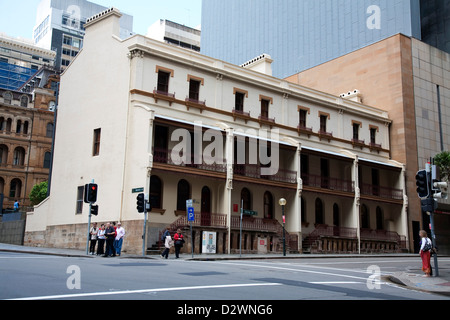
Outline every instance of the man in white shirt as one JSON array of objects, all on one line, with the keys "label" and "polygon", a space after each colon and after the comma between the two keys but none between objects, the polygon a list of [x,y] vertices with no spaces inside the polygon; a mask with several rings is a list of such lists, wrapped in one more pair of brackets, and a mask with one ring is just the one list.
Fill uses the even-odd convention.
[{"label": "man in white shirt", "polygon": [[120,222],[117,224],[116,235],[114,243],[114,247],[117,255],[120,256],[123,242],[123,239],[125,235],[125,231]]}]

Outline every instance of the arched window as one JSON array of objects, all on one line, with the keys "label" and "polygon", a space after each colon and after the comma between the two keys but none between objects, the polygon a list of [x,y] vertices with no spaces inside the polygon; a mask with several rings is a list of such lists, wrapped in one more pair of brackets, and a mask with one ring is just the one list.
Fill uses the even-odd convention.
[{"label": "arched window", "polygon": [[23,95],[20,100],[20,103],[21,107],[26,107],[24,108],[28,107],[28,101],[29,101],[27,96],[25,95]]},{"label": "arched window", "polygon": [[251,195],[250,191],[246,188],[243,188],[241,192],[241,201],[243,201],[243,209],[246,210],[252,210],[252,206]]},{"label": "arched window", "polygon": [[22,121],[20,120],[18,120],[16,126],[16,133],[21,133],[22,131]]},{"label": "arched window", "polygon": [[183,179],[179,181],[177,189],[177,210],[180,211],[186,211],[186,200],[190,199],[191,190],[190,185],[186,180]]},{"label": "arched window", "polygon": [[22,133],[26,135],[27,133],[28,135],[29,126],[29,122],[27,121],[26,120],[23,124],[23,128]]},{"label": "arched window", "polygon": [[10,104],[11,106],[12,102],[13,96],[11,92],[5,92],[3,95],[4,103],[6,104]]},{"label": "arched window", "polygon": [[274,209],[273,198],[272,194],[268,191],[264,193],[264,218],[267,219],[273,219],[274,217],[273,213]]},{"label": "arched window", "polygon": [[16,199],[20,198],[22,189],[22,183],[20,179],[13,179],[10,184],[10,190],[9,197],[15,199]]},{"label": "arched window", "polygon": [[323,203],[321,199],[319,198],[317,198],[315,202],[315,223],[318,224],[324,224],[324,216]]},{"label": "arched window", "polygon": [[150,186],[150,201],[152,208],[158,209],[162,209],[162,183],[161,179],[157,176],[153,176],[151,177]]},{"label": "arched window", "polygon": [[18,147],[14,150],[13,159],[13,165],[16,166],[24,166],[25,160],[25,152],[24,148],[20,147]]},{"label": "arched window", "polygon": [[48,169],[50,168],[51,164],[51,152],[46,152],[44,156],[44,159],[43,168]]},{"label": "arched window", "polygon": [[52,123],[48,123],[46,129],[46,137],[50,137],[49,138],[53,137],[54,124]]},{"label": "arched window", "polygon": [[361,207],[361,228],[365,229],[369,229],[370,227],[369,211],[366,205],[363,204]]},{"label": "arched window", "polygon": [[0,145],[0,165],[6,165],[8,157],[8,147],[5,145]]},{"label": "arched window", "polygon": [[378,206],[376,209],[376,220],[377,230],[384,230],[384,215],[382,209]]},{"label": "arched window", "polygon": [[[4,179],[0,177],[0,194],[3,194],[4,193],[4,189],[5,183]],[[0,210],[2,209],[1,207]]]}]

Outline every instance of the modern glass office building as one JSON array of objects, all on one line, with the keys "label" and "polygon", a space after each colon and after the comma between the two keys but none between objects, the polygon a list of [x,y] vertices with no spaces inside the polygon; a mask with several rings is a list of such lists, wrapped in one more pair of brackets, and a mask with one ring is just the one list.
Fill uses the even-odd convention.
[{"label": "modern glass office building", "polygon": [[240,64],[263,53],[269,54],[275,60],[272,66],[274,76],[283,78],[341,56],[399,33],[421,39],[420,9],[422,0],[226,0],[203,0],[202,13],[202,53],[206,55],[236,64]]}]

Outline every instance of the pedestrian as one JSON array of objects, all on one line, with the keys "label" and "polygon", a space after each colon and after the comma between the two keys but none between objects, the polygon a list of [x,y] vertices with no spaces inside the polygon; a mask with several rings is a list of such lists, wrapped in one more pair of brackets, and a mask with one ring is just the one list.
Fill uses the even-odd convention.
[{"label": "pedestrian", "polygon": [[95,251],[95,249],[97,241],[97,236],[98,232],[97,223],[94,222],[92,227],[90,231],[90,248],[89,253],[92,255],[94,255]]},{"label": "pedestrian", "polygon": [[105,254],[104,249],[106,237],[105,236],[105,230],[106,232],[105,226],[106,225],[102,224],[98,231],[97,239],[98,239],[97,251],[97,255],[103,255]]},{"label": "pedestrian", "polygon": [[169,236],[171,241],[171,238],[169,230],[166,228],[163,233],[161,237],[161,242],[165,243],[164,244],[165,249],[161,255],[162,258],[166,258],[167,260],[170,249],[170,245],[167,249],[166,243],[166,239],[168,235]]},{"label": "pedestrian", "polygon": [[419,233],[421,240],[420,254],[422,262],[422,270],[425,274],[425,277],[430,277],[432,272],[431,267],[431,256],[432,242],[427,236],[427,232],[423,230],[422,229]]},{"label": "pedestrian", "polygon": [[20,205],[18,200],[16,199],[14,203],[14,212],[18,212],[19,211],[19,207]]},{"label": "pedestrian", "polygon": [[116,235],[114,243],[114,248],[117,255],[120,256],[123,243],[123,241],[125,234],[125,230],[122,226],[120,222],[117,224]]},{"label": "pedestrian", "polygon": [[170,249],[173,245],[173,241],[169,231],[166,229],[163,235],[161,240],[164,241],[165,250],[163,252],[161,256],[163,258],[168,259],[169,255]]},{"label": "pedestrian", "polygon": [[104,257],[116,256],[115,255],[114,248],[115,232],[114,228],[110,225],[112,224],[108,222],[106,226],[105,232],[106,240],[106,249]]},{"label": "pedestrian", "polygon": [[181,229],[178,229],[176,234],[174,236],[175,252],[177,260],[179,258],[179,254],[181,249],[182,248],[185,241],[183,236],[181,233]]}]

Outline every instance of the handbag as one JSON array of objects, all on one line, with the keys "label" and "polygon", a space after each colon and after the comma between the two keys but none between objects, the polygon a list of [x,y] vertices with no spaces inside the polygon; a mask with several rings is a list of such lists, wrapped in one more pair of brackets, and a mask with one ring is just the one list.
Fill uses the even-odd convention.
[{"label": "handbag", "polygon": [[422,251],[425,252],[427,252],[431,250],[432,249],[432,245],[431,241],[428,240],[430,239],[426,239],[426,242]]}]

